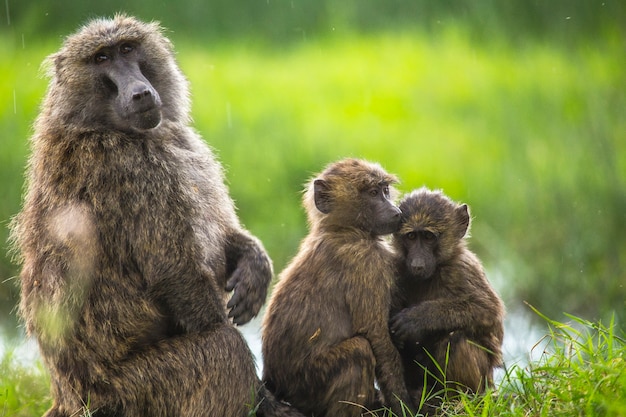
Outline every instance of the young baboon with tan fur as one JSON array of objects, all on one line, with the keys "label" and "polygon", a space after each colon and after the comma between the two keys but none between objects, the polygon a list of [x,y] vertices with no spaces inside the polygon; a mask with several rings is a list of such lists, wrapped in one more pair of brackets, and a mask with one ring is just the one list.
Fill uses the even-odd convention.
[{"label": "young baboon with tan fur", "polygon": [[400,358],[390,339],[388,327],[391,288],[394,280],[394,256],[380,236],[396,231],[400,223],[400,210],[390,201],[391,185],[398,180],[376,164],[354,159],[345,159],[330,165],[310,183],[303,199],[310,225],[310,233],[303,241],[297,255],[282,273],[269,301],[263,326],[264,381],[277,398],[287,401],[307,415],[318,417],[357,416],[369,409],[378,407],[374,383],[376,379],[381,389],[385,404],[402,416],[399,399],[411,408],[410,398],[404,384]]},{"label": "young baboon with tan fur", "polygon": [[[416,403],[426,382],[426,390],[437,392],[443,388],[442,382],[447,381],[452,388],[480,392],[493,382],[493,368],[501,365],[504,307],[502,301],[487,280],[481,262],[467,247],[465,237],[471,222],[467,204],[456,204],[443,194],[423,188],[404,196],[399,206],[403,214],[403,223],[399,231],[394,234],[393,243],[400,256],[400,277],[390,323],[392,337],[400,350],[405,368],[405,379]],[[438,367],[445,371],[443,376]]]},{"label": "young baboon with tan fur", "polygon": [[[29,333],[37,338],[43,360],[50,372],[54,403],[46,416],[78,416],[86,405],[100,415],[144,416],[244,416],[260,401],[259,411],[265,415],[287,411],[261,388],[251,353],[242,336],[228,320],[227,306],[234,323],[244,323],[256,314],[263,303],[272,274],[271,263],[260,242],[241,227],[223,179],[221,165],[190,125],[187,82],[175,62],[172,46],[156,23],[146,23],[121,15],[110,20],[96,19],[65,40],[61,50],[49,58],[52,79],[33,136],[24,207],[13,224],[13,240],[22,266],[20,312]],[[226,307],[224,298],[231,289],[235,292]]]}]

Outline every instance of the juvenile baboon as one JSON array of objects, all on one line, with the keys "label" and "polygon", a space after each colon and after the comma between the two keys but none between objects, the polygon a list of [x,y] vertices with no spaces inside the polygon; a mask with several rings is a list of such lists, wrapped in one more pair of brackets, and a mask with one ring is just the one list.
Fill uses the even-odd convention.
[{"label": "juvenile baboon", "polygon": [[50,371],[54,403],[46,416],[77,416],[86,405],[95,413],[130,416],[243,416],[260,401],[260,412],[269,413],[284,409],[270,397],[266,398],[256,374],[253,357],[242,336],[228,320],[225,303],[227,292],[235,290],[228,306],[234,323],[243,324],[256,314],[263,303],[272,273],[270,260],[260,242],[241,227],[223,179],[222,168],[211,151],[190,126],[187,82],[175,62],[172,47],[157,23],[143,23],[120,14],[111,20],[94,20],[66,39],[60,51],[49,57],[51,81],[32,139],[25,202],[13,225],[12,235],[22,268],[20,313],[28,332],[37,338],[43,360]]},{"label": "juvenile baboon", "polygon": [[398,229],[400,222],[400,211],[390,200],[390,185],[397,181],[395,177],[387,173],[378,165],[355,159],[346,159],[329,165],[318,177],[311,181],[303,199],[310,226],[310,233],[302,242],[299,252],[282,273],[268,304],[263,325],[262,343],[264,363],[263,380],[276,397],[292,404],[306,415],[341,417],[358,416],[368,408],[376,407],[375,378],[381,388],[384,400],[399,415],[403,415],[398,399],[412,407],[403,381],[401,360],[390,339],[388,328],[391,287],[394,280],[393,254],[381,237]]},{"label": "juvenile baboon", "polygon": [[[480,392],[493,382],[493,368],[501,365],[504,307],[502,301],[489,284],[480,261],[466,246],[465,237],[471,222],[467,205],[456,204],[440,192],[434,192],[421,188],[404,197],[399,206],[403,214],[403,224],[393,237],[393,243],[400,256],[400,276],[390,323],[392,337],[400,350],[405,368],[405,380],[416,402],[424,388],[425,376],[427,389],[435,392],[441,389],[444,381],[451,383],[453,388]],[[444,376],[437,366],[444,371]]]}]

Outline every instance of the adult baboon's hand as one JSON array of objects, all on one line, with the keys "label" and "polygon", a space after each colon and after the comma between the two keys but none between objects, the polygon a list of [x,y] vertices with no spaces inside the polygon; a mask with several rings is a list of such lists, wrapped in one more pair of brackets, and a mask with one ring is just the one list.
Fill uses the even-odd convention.
[{"label": "adult baboon's hand", "polygon": [[233,269],[225,285],[225,291],[233,291],[233,295],[227,304],[229,311],[228,315],[236,325],[243,325],[257,315],[266,298],[268,286],[272,277],[272,267],[271,260],[258,240],[242,233],[231,238],[228,247],[227,254],[228,262]]}]

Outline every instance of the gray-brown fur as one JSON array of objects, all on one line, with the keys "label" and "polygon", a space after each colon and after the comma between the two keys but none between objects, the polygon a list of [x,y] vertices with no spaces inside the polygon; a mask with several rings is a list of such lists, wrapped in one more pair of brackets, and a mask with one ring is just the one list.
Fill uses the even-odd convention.
[{"label": "gray-brown fur", "polygon": [[345,159],[330,165],[310,183],[302,201],[309,217],[310,233],[302,242],[298,253],[282,273],[269,301],[263,326],[264,381],[277,398],[288,401],[305,414],[315,416],[357,416],[369,409],[380,407],[374,385],[375,378],[381,389],[384,402],[402,416],[398,398],[411,407],[410,400],[403,382],[401,360],[390,339],[388,325],[391,289],[394,279],[394,256],[381,236],[398,229],[400,212],[390,201],[389,186],[397,181],[395,177],[385,172],[379,165],[353,159]]},{"label": "gray-brown fur", "polygon": [[[400,256],[400,277],[391,320],[392,337],[400,349],[406,371],[405,378],[409,388],[417,398],[424,387],[424,367],[428,370],[427,389],[436,392],[443,387],[440,381],[449,381],[451,387],[480,392],[493,383],[493,368],[501,365],[504,307],[502,302],[487,280],[481,262],[467,247],[465,238],[470,224],[470,217],[467,205],[455,203],[440,192],[435,192],[422,188],[405,196],[399,206],[403,214],[403,224],[398,232],[394,234],[393,243]],[[445,372],[445,378],[431,360],[430,353]]]},{"label": "gray-brown fur", "polygon": [[94,20],[66,39],[60,50],[49,58],[51,81],[32,138],[24,207],[13,223],[12,235],[18,260],[22,263],[20,312],[29,334],[37,338],[43,360],[50,372],[54,402],[47,416],[75,416],[87,405],[98,413],[131,416],[243,416],[261,400],[260,412],[281,413],[284,407],[265,395],[256,374],[253,356],[241,335],[229,321],[225,304],[228,291],[235,289],[228,307],[235,323],[244,323],[256,314],[264,301],[272,273],[270,261],[260,242],[240,226],[217,159],[190,125],[187,82],[176,64],[172,47],[157,23],[144,23],[123,15],[110,20]]}]

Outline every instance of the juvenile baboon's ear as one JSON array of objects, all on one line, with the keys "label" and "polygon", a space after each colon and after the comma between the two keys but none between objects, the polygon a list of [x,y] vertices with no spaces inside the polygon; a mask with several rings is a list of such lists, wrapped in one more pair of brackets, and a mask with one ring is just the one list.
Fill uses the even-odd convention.
[{"label": "juvenile baboon's ear", "polygon": [[456,215],[458,228],[457,229],[457,233],[456,237],[461,239],[465,236],[470,224],[470,218],[468,206],[466,204],[462,204],[455,209],[455,213]]},{"label": "juvenile baboon's ear", "polygon": [[330,188],[326,181],[317,178],[314,182],[314,200],[316,208],[322,213],[326,214],[330,213],[331,209],[331,203]]}]

